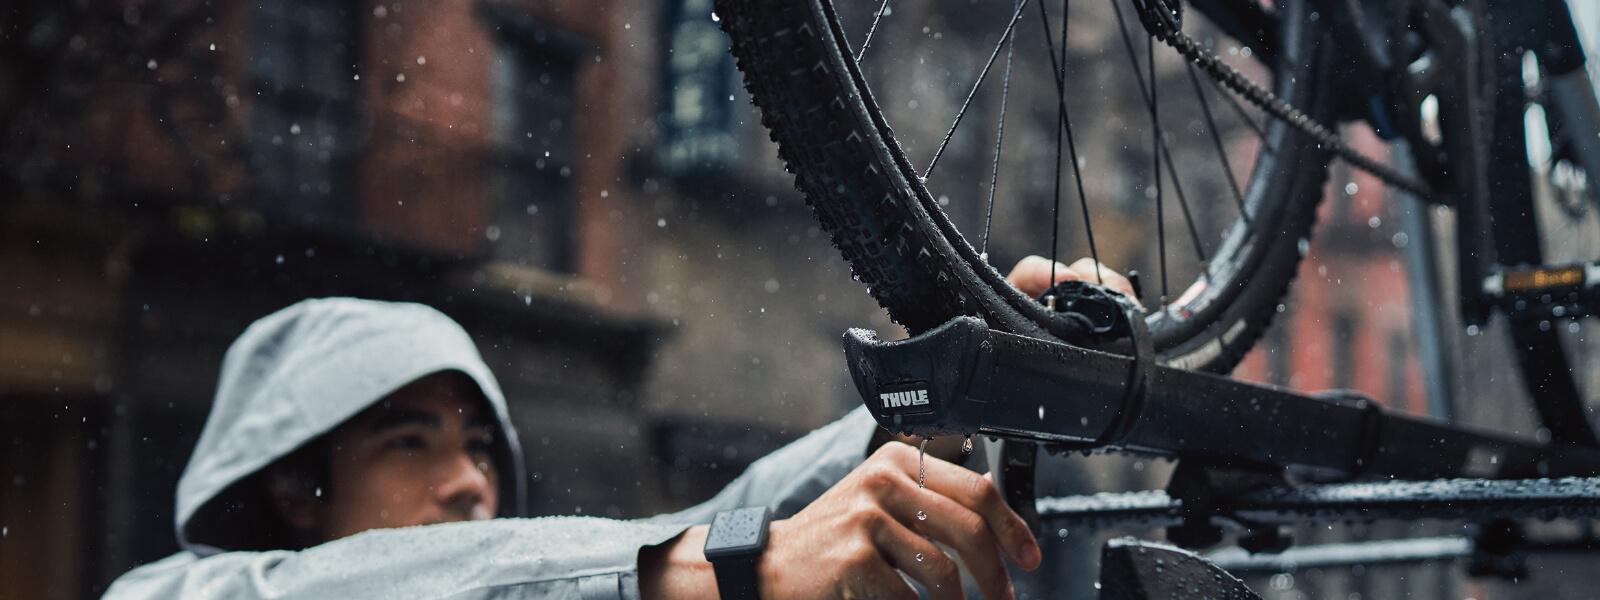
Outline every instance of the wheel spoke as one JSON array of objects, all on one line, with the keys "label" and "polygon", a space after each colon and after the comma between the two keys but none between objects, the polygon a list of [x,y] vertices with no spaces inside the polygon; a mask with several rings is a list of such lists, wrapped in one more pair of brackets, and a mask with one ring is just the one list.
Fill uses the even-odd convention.
[{"label": "wheel spoke", "polygon": [[923,181],[928,179],[966,113],[997,57],[1011,35],[1026,6],[1027,0],[1020,1],[1001,38],[997,43],[955,118],[944,137],[933,158],[922,176]]},{"label": "wheel spoke", "polygon": [[1247,228],[1252,228],[1251,218],[1245,207],[1242,192],[1235,177],[1218,127],[1205,98],[1196,73],[1192,64],[1186,62],[1185,67],[1191,81],[1199,105],[1206,120],[1209,133],[1213,140],[1227,182],[1233,195],[1239,210],[1240,218],[1245,224]]},{"label": "wheel spoke", "polygon": [[1146,99],[1152,122],[1152,177],[1156,192],[1155,196],[1157,220],[1158,253],[1161,290],[1159,306],[1165,308],[1169,294],[1168,273],[1165,240],[1164,200],[1161,173],[1161,150],[1165,147],[1158,112],[1154,47],[1154,36],[1147,36],[1147,53],[1149,84],[1149,95]]},{"label": "wheel spoke", "polygon": [[[980,252],[980,257],[987,261],[987,248],[992,227],[995,198],[998,182],[998,174],[1004,135],[1004,129],[1010,85],[1012,77],[1015,42],[1015,31],[1008,33],[1006,70],[1003,79],[1001,98],[990,187]],[[1026,0],[1018,0],[1019,11]]]},{"label": "wheel spoke", "polygon": [[889,0],[883,0],[875,15],[873,20],[861,47],[854,58],[854,62],[858,63],[862,60],[867,49],[870,45],[874,34],[878,26],[888,7]]},{"label": "wheel spoke", "polygon": [[1149,84],[1137,75],[1142,69],[1125,19],[1117,0],[1109,0],[1114,10],[1124,47],[1131,64],[1140,95],[1151,117],[1153,134],[1152,143],[1152,180],[1155,190],[1159,273],[1161,290],[1159,306],[1165,307],[1169,294],[1169,284],[1164,233],[1165,227],[1163,193],[1161,182],[1161,157],[1165,144],[1161,131],[1155,94],[1154,36],[1147,37],[1148,70]]},{"label": "wheel spoke", "polygon": [[[1148,87],[1142,79],[1135,77],[1142,98],[1151,114],[1156,148],[1153,152],[1154,176],[1156,191],[1158,244],[1162,289],[1162,305],[1169,294],[1164,235],[1164,190],[1161,184],[1162,157],[1165,159],[1165,168],[1179,202],[1186,226],[1202,271],[1207,268],[1207,254],[1175,167],[1176,161],[1172,158],[1170,147],[1162,133],[1157,107],[1154,65],[1154,38],[1150,36],[1147,40],[1148,71],[1150,80]],[[1112,0],[1125,48],[1135,74],[1141,69],[1127,25],[1119,6]]]},{"label": "wheel spoke", "polygon": [[1047,53],[1051,60],[1052,67],[1051,72],[1055,77],[1058,111],[1056,167],[1053,222],[1051,249],[1052,272],[1050,282],[1055,283],[1055,268],[1058,244],[1058,232],[1060,199],[1060,149],[1061,137],[1064,130],[1073,172],[1092,260],[1095,264],[1097,282],[1103,284],[1103,277],[1100,271],[1100,263],[1092,229],[1092,223],[1084,189],[1070,119],[1065,101],[1065,53],[1067,45],[1067,26],[1070,14],[1070,0],[1063,0],[1063,18],[1061,56],[1057,57],[1045,7],[1041,0],[1040,14],[1047,44]]},{"label": "wheel spoke", "polygon": [[1217,92],[1227,103],[1231,105],[1240,118],[1257,136],[1264,145],[1269,141],[1265,130],[1248,112],[1240,102],[1214,78],[1208,77],[1206,78]]}]

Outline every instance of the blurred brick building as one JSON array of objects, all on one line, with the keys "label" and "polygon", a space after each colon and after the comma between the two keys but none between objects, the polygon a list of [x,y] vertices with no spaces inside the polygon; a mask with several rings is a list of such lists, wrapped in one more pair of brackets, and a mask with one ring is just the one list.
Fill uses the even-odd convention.
[{"label": "blurred brick building", "polygon": [[[172,552],[172,491],[205,418],[222,352],[250,321],[305,297],[344,295],[430,303],[464,323],[503,383],[528,453],[536,513],[632,517],[678,507],[706,496],[759,455],[858,404],[839,350],[839,333],[855,325],[897,334],[816,228],[742,91],[708,0],[272,0],[245,4],[193,0],[19,0],[0,8],[0,350],[0,598],[87,598],[127,569]],[[1354,388],[1401,409],[1423,411],[1395,209],[1375,180],[1336,165],[1319,230],[1284,313],[1238,374],[1299,389]],[[1097,209],[1100,257],[1115,268],[1157,273],[1150,138],[1136,127],[1143,113],[1108,3],[1075,6],[1068,65],[1077,103],[1108,103],[1113,112],[1077,121],[1088,200]],[[979,26],[1009,16],[991,5],[950,0],[897,2],[861,68],[884,82],[877,97],[918,165],[933,155],[997,34]],[[1048,248],[1055,186],[1055,102],[1027,108],[1013,98],[1002,182],[990,250],[999,267]],[[930,186],[955,222],[971,231],[984,225],[987,178],[947,174],[985,173],[998,131],[958,130]],[[1041,494],[1161,487],[1170,464],[1120,457],[1050,459]],[[1091,597],[1096,535],[1064,532],[1045,548],[1050,565],[1027,590],[1055,597]],[[1176,163],[1211,165],[1211,138],[1193,104],[1166,101]],[[1203,238],[1215,240],[1228,224],[1226,182],[1214,174],[1185,179]],[[1019,63],[1014,93],[1051,87],[1053,67],[1038,57]],[[1081,226],[1069,213],[1059,243],[1063,257],[1089,254]],[[1166,85],[1189,86],[1182,60],[1164,53],[1155,66]],[[970,119],[996,118],[1003,105],[992,87],[972,100]],[[877,2],[842,8],[847,30],[865,33]],[[1485,390],[1498,369],[1464,368],[1461,386]],[[1259,78],[1261,68],[1222,39],[1237,67]],[[1174,263],[1172,280],[1191,281],[1198,266]],[[1502,412],[1467,412],[1472,422],[1504,422]],[[1372,590],[1360,581],[1326,589]],[[1251,136],[1236,125],[1228,143]]]},{"label": "blurred brick building", "polygon": [[837,335],[848,325],[887,324],[813,226],[743,98],[722,36],[703,1],[454,0],[445,2],[281,0],[253,3],[111,0],[70,3],[22,1],[0,8],[0,162],[0,598],[94,598],[114,576],[174,551],[171,493],[206,416],[222,353],[250,321],[302,298],[338,295],[425,302],[466,325],[505,387],[529,457],[536,513],[641,516],[701,499],[766,451],[830,419],[852,403],[838,357]]}]

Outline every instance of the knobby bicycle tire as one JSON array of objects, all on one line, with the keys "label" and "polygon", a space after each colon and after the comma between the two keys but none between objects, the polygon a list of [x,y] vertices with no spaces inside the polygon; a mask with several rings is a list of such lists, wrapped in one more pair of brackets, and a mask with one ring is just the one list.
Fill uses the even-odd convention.
[{"label": "knobby bicycle tire", "polygon": [[[1061,319],[1005,282],[1003,275],[984,261],[941,211],[898,145],[853,59],[830,0],[717,0],[715,7],[749,91],[785,163],[820,223],[869,292],[912,335],[962,315],[979,316],[991,327],[1018,334],[1053,339],[1072,337]],[[1187,303],[1153,311],[1146,320],[1158,360],[1170,365],[1213,372],[1229,372],[1266,328],[1296,271],[1321,197],[1331,155],[1281,122],[1270,123],[1243,199],[1250,222],[1240,219],[1232,225],[1206,271],[1204,289]],[[1326,117],[1329,46],[1299,1],[1278,2],[1279,41],[1274,92],[1315,118]]]}]

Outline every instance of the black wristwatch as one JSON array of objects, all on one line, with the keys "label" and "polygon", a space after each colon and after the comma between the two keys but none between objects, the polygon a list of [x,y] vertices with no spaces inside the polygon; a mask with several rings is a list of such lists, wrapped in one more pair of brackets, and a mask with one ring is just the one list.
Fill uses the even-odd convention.
[{"label": "black wristwatch", "polygon": [[771,517],[770,509],[763,506],[719,512],[713,519],[707,537],[703,555],[712,563],[721,600],[760,600],[756,563],[766,545]]}]

